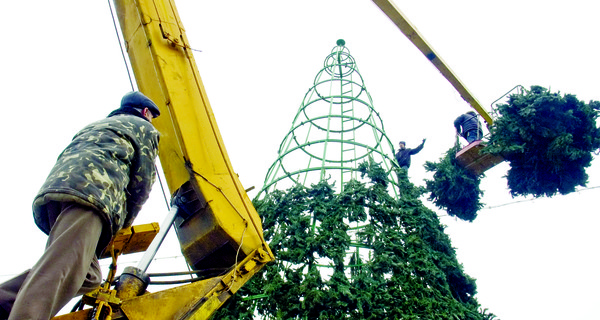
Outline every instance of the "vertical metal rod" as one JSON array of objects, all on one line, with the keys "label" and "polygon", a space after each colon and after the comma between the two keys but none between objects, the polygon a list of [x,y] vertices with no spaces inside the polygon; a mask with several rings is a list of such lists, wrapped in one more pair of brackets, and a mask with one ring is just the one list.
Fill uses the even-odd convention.
[{"label": "vertical metal rod", "polygon": [[137,268],[146,273],[148,267],[166,236],[174,221],[178,211],[178,207],[176,205],[172,205],[170,210],[168,214],[160,228],[159,232],[153,240],[140,261]]}]

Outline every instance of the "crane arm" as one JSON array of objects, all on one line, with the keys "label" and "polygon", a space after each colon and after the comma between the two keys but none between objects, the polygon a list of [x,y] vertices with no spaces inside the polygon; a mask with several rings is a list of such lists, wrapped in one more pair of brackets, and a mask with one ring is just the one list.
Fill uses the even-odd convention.
[{"label": "crane arm", "polygon": [[[171,195],[185,193],[186,202],[196,201],[196,204],[184,203],[177,205],[182,206],[189,205],[186,219],[193,219],[194,214],[208,215],[228,237],[227,241],[236,243],[233,247],[247,254],[262,246],[268,254],[273,256],[263,239],[261,222],[256,211],[232,167],[197,67],[182,23],[173,0],[115,0],[117,14],[133,71],[140,91],[152,99],[161,108],[161,116],[152,122],[160,132],[159,157]],[[188,239],[183,251],[190,249],[188,261],[193,264],[205,258],[186,246],[202,240]],[[213,251],[218,247],[205,250]],[[210,246],[204,243],[201,247]]]},{"label": "crane arm", "polygon": [[400,30],[423,54],[438,70],[450,83],[458,92],[464,100],[468,103],[479,113],[489,126],[493,125],[493,120],[475,97],[444,61],[441,58],[419,32],[416,28],[405,16],[395,4],[390,0],[372,0],[389,18]]}]

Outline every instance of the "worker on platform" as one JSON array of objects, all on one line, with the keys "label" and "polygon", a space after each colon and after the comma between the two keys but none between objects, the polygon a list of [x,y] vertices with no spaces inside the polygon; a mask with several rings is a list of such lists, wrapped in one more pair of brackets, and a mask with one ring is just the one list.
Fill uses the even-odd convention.
[{"label": "worker on platform", "polygon": [[477,116],[477,113],[473,111],[469,111],[466,113],[461,115],[455,119],[454,124],[457,133],[467,140],[469,144],[475,141],[483,139],[483,133],[482,128]]},{"label": "worker on platform", "polygon": [[115,233],[122,228],[130,226],[148,197],[156,176],[154,163],[157,153],[159,134],[150,122],[161,113],[155,103],[140,92],[134,91],[123,97],[119,108],[110,113],[108,117],[88,125],[75,135],[72,141],[59,156],[57,161],[33,202],[33,213],[36,224],[48,237],[44,253],[31,269],[0,285],[0,319],[20,320],[25,319],[49,319],[56,315],[72,298],[98,288],[102,279],[98,258]]},{"label": "worker on platform", "polygon": [[421,151],[425,143],[426,139],[423,139],[421,144],[414,149],[406,148],[405,141],[399,141],[399,149],[395,155],[398,165],[403,169],[407,171],[411,164],[411,156],[416,154]]}]

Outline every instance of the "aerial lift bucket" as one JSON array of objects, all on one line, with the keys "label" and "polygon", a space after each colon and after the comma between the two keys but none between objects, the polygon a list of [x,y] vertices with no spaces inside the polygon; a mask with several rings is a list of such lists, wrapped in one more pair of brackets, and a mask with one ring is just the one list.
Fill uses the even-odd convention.
[{"label": "aerial lift bucket", "polygon": [[504,159],[500,156],[481,152],[486,144],[481,140],[476,140],[457,152],[456,159],[459,164],[475,175],[479,175],[483,173],[487,170],[504,161]]}]

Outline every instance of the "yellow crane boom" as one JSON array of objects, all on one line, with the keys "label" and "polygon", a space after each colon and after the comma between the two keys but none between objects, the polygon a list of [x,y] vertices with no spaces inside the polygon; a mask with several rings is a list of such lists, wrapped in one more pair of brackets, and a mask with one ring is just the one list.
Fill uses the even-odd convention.
[{"label": "yellow crane boom", "polygon": [[389,18],[400,30],[425,56],[451,84],[458,92],[464,100],[468,103],[479,113],[490,127],[493,123],[493,119],[474,96],[450,68],[441,58],[419,32],[413,24],[409,21],[398,7],[390,0],[372,0]]},{"label": "yellow crane boom", "polygon": [[[182,24],[173,0],[114,0],[117,14],[127,51],[139,90],[149,97],[159,106],[162,115],[152,122],[160,132],[159,157],[173,202],[167,225],[163,224],[161,228],[169,229],[172,223],[176,229],[182,252],[187,262],[200,277],[198,281],[153,293],[146,293],[145,269],[126,268],[114,291],[107,286],[84,296],[83,302],[94,307],[54,318],[57,319],[86,319],[90,317],[101,319],[108,317],[114,319],[208,319],[223,303],[268,262],[275,259],[264,238],[261,221],[252,203],[232,167],[207,96]],[[144,268],[153,259],[142,257]],[[155,250],[160,246],[160,241],[149,246]],[[139,285],[136,278],[145,283]]]},{"label": "yellow crane boom", "polygon": [[155,126],[161,133],[159,155],[167,183],[172,196],[179,192],[192,192],[186,196],[187,200],[195,199],[198,203],[191,210],[201,211],[203,215],[209,215],[228,236],[227,240],[237,242],[231,247],[236,250],[241,245],[241,252],[245,255],[262,246],[268,254],[272,255],[263,240],[260,220],[250,200],[232,167],[207,96],[182,24],[173,1],[116,0],[115,4],[124,39],[139,90],[155,101],[161,110],[161,116],[155,120]]}]

